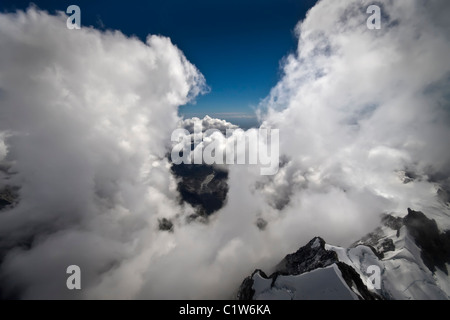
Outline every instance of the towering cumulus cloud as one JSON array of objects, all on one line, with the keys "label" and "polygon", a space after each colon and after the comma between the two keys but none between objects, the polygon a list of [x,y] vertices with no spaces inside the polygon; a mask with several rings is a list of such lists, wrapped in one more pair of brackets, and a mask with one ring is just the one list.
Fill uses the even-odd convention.
[{"label": "towering cumulus cloud", "polygon": [[[146,43],[134,38],[129,38],[118,32],[100,32],[90,28],[79,30],[67,30],[65,15],[54,16],[32,8],[24,12],[0,15],[0,130],[0,159],[7,153],[2,177],[8,172],[8,180],[3,179],[0,184],[20,187],[18,206],[0,213],[1,289],[3,295],[25,298],[74,297],[78,295],[65,289],[66,267],[77,263],[83,272],[83,282],[87,293],[89,287],[102,281],[100,276],[120,267],[121,261],[153,245],[152,235],[159,215],[169,216],[183,213],[176,200],[175,185],[165,156],[167,139],[178,122],[177,107],[196,96],[205,86],[203,77],[167,37],[149,36]],[[126,297],[131,293],[124,290],[116,293]],[[133,279],[122,279],[132,283]]]},{"label": "towering cumulus cloud", "polygon": [[438,201],[436,183],[447,184],[450,171],[450,152],[448,146],[450,135],[450,102],[449,98],[450,68],[447,57],[450,50],[450,21],[444,17],[450,8],[450,4],[442,1],[378,1],[382,15],[381,30],[369,30],[365,24],[370,14],[365,13],[372,1],[320,1],[309,12],[305,20],[297,25],[296,29],[299,39],[297,52],[287,57],[283,68],[284,76],[263,103],[266,124],[280,128],[281,142],[280,153],[286,155],[287,161],[279,175],[261,187],[262,192],[276,205],[286,206],[286,217],[281,223],[286,233],[294,235],[305,225],[338,242],[346,241],[344,234],[355,236],[372,222],[380,211],[404,212],[408,206],[421,209],[433,215],[443,227],[449,228],[448,208]]},{"label": "towering cumulus cloud", "polygon": [[[283,60],[283,76],[261,105],[263,126],[280,129],[280,169],[274,176],[261,176],[258,166],[228,165],[229,189],[226,205],[204,223],[185,219],[195,211],[187,204],[180,205],[176,182],[166,156],[170,150],[170,137],[178,122],[177,107],[196,97],[205,87],[204,78],[167,38],[150,36],[145,43],[117,32],[101,32],[91,28],[68,30],[65,26],[66,16],[52,16],[35,8],[18,14],[0,14],[0,192],[6,190],[18,198],[0,211],[0,289],[2,297],[37,298],[232,298],[242,280],[257,266],[266,270],[315,236],[322,236],[330,243],[345,245],[357,240],[376,225],[382,212],[404,213],[408,207],[426,212],[443,227],[449,228],[449,209],[438,197],[438,185],[449,184],[450,153],[449,84],[450,22],[445,15],[450,9],[448,1],[377,1],[382,13],[381,30],[370,30],[366,27],[368,0],[322,0],[317,3],[297,27],[298,51]],[[80,266],[82,273],[82,290],[69,291],[66,286],[66,267],[73,264]],[[158,231],[158,220],[170,218],[172,232]]]}]

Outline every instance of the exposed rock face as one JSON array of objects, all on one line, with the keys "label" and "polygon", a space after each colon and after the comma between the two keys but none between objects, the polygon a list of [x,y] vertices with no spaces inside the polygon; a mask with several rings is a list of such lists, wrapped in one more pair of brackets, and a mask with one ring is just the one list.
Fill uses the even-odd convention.
[{"label": "exposed rock face", "polygon": [[421,256],[425,265],[433,272],[438,268],[448,275],[448,271],[445,263],[450,263],[450,250],[449,231],[442,233],[439,230],[435,220],[428,219],[422,212],[414,211],[408,208],[408,215],[403,220],[405,225],[415,241],[418,247],[421,248]]},{"label": "exposed rock face", "polygon": [[238,291],[237,298],[239,300],[253,300],[254,294],[255,294],[255,290],[253,288],[254,281],[253,278],[254,275],[259,273],[259,274],[263,275],[263,277],[267,278],[266,274],[263,271],[258,269],[254,271],[252,275],[244,279]]},{"label": "exposed rock face", "polygon": [[313,239],[305,246],[300,248],[297,252],[288,255],[280,262],[276,268],[279,274],[297,275],[319,268],[323,268],[339,261],[335,252],[325,250],[325,241],[321,238],[318,237]]},{"label": "exposed rock face", "polygon": [[2,210],[7,207],[12,203],[10,202],[7,200],[6,201],[0,194],[0,210]]},{"label": "exposed rock face", "polygon": [[13,206],[17,203],[18,199],[18,188],[6,187],[0,190],[0,211],[9,207]]},{"label": "exposed rock face", "polygon": [[391,215],[387,214],[383,214],[381,220],[382,225],[390,228],[397,231],[403,226],[403,219],[400,217],[395,217]]},{"label": "exposed rock face", "polygon": [[369,291],[367,287],[363,282],[359,274],[355,270],[355,269],[348,265],[342,262],[338,262],[337,264],[347,285],[354,290],[360,300],[383,300],[384,298],[373,292]]},{"label": "exposed rock face", "polygon": [[261,218],[258,218],[256,222],[256,226],[261,230],[265,230],[265,227],[266,229],[268,223],[265,219]]},{"label": "exposed rock face", "polygon": [[388,238],[387,239],[383,239],[380,244],[380,248],[381,248],[383,255],[386,252],[393,251],[395,250],[395,246],[393,240]]},{"label": "exposed rock face", "polygon": [[163,231],[167,231],[172,232],[174,229],[173,223],[169,220],[165,218],[158,220],[159,224],[159,230]]},{"label": "exposed rock face", "polygon": [[383,226],[377,228],[372,232],[363,237],[362,239],[354,243],[351,247],[355,247],[362,244],[369,247],[376,254],[379,259],[383,259],[386,253],[395,250],[395,246],[393,240],[389,238],[386,238],[382,227],[385,227],[389,228],[393,230],[397,231],[397,237],[400,229],[403,225],[403,219],[400,217],[395,217],[386,213],[381,216],[381,225]]},{"label": "exposed rock face", "polygon": [[178,179],[178,190],[181,196],[181,201],[189,203],[196,208],[198,216],[209,216],[221,208],[222,208],[225,203],[228,192],[228,185],[227,181],[228,177],[228,172],[219,170],[213,166],[206,165],[184,164],[172,165],[172,172]]}]

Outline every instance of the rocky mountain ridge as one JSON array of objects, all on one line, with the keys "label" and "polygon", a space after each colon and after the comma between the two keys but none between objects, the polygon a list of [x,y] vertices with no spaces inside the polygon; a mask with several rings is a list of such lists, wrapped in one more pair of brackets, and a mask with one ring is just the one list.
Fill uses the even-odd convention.
[{"label": "rocky mountain ridge", "polygon": [[[261,270],[257,269],[243,281],[238,291],[237,298],[241,300],[276,299],[359,299],[364,300],[397,299],[450,299],[450,280],[447,267],[450,262],[450,249],[449,231],[440,232],[435,221],[426,217],[424,213],[408,209],[408,213],[404,218],[386,214],[381,217],[381,226],[348,248],[329,245],[320,237],[315,238],[295,252],[286,256],[275,268],[275,272],[268,276]],[[379,288],[376,284],[375,276],[379,276]],[[378,275],[373,270],[380,270]]]}]

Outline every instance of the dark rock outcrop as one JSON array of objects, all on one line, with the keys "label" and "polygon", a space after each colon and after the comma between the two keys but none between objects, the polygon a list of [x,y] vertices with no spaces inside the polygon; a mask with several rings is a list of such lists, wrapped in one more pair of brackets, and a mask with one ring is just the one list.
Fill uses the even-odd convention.
[{"label": "dark rock outcrop", "polygon": [[192,205],[197,210],[197,215],[204,216],[208,216],[222,208],[225,203],[228,192],[228,172],[216,169],[214,166],[206,165],[184,164],[177,165],[172,165],[171,169],[173,174],[178,178],[178,188],[181,198],[181,202],[186,202]]},{"label": "dark rock outcrop", "polygon": [[268,223],[265,219],[261,218],[258,218],[256,222],[256,226],[261,230],[265,230],[265,227],[266,229]]},{"label": "dark rock outcrop", "polygon": [[164,231],[166,231],[173,232],[174,228],[173,222],[165,218],[162,219],[158,220],[159,226],[159,230]]},{"label": "dark rock outcrop", "polygon": [[0,190],[0,211],[4,209],[6,209],[13,206],[17,203],[18,199],[18,188],[8,187],[6,187]]},{"label": "dark rock outcrop", "polygon": [[253,272],[252,275],[244,279],[244,280],[240,286],[238,291],[237,298],[239,300],[253,300],[253,297],[255,293],[255,290],[253,289],[254,279],[253,281],[253,276],[258,273],[262,275],[265,278],[267,278],[266,274],[261,270],[258,269]]},{"label": "dark rock outcrop", "polygon": [[294,253],[288,255],[277,265],[276,270],[279,274],[288,275],[298,275],[319,268],[324,268],[334,263],[338,262],[337,254],[333,251],[329,251],[325,249],[325,241],[319,237],[313,239],[306,245]]},{"label": "dark rock outcrop", "polygon": [[355,292],[358,296],[360,300],[383,300],[383,298],[375,293],[368,290],[368,289],[361,279],[359,275],[353,268],[346,264],[342,262],[337,262],[337,265],[342,274],[342,276],[347,284],[349,288],[357,288],[357,293]]},{"label": "dark rock outcrop", "polygon": [[436,221],[428,218],[421,212],[412,210],[408,208],[408,215],[403,219],[404,224],[407,228],[409,233],[413,237],[416,244],[421,250],[421,256],[424,263],[432,272],[435,272],[437,268],[441,270],[448,275],[448,271],[445,263],[450,263],[450,242],[449,231],[442,233],[439,230]]},{"label": "dark rock outcrop", "polygon": [[383,225],[397,231],[403,226],[403,218],[399,217],[395,217],[389,214],[383,214],[381,217],[381,221],[382,225]]}]

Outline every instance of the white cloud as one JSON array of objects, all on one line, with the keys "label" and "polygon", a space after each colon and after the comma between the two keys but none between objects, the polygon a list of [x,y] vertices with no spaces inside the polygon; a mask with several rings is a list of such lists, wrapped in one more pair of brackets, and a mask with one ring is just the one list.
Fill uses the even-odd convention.
[{"label": "white cloud", "polygon": [[[302,229],[303,224],[311,227],[312,222],[306,218],[314,212],[318,225],[317,232],[326,238],[347,243],[375,222],[376,214],[386,210],[405,213],[408,206],[424,210],[432,215],[448,209],[438,203],[433,183],[426,182],[427,175],[437,172],[449,177],[450,154],[447,144],[450,137],[449,94],[450,67],[446,58],[450,49],[450,23],[441,16],[450,6],[440,1],[417,2],[399,1],[381,1],[382,17],[382,29],[378,31],[366,29],[366,8],[372,3],[368,1],[324,1],[319,2],[309,12],[306,19],[296,27],[299,36],[298,51],[287,57],[283,68],[284,76],[261,106],[266,111],[264,124],[281,129],[281,152],[291,161],[279,173],[303,177],[301,184],[290,182],[288,177],[281,179],[274,178],[261,189],[267,198],[281,201],[289,197],[292,202],[285,210],[287,227]],[[398,177],[398,171],[406,169],[414,171],[425,179],[406,185]],[[448,228],[450,223],[441,219],[441,226]]]},{"label": "white cloud", "polygon": [[[205,85],[203,77],[167,37],[148,36],[146,44],[135,38],[129,38],[118,32],[101,32],[91,28],[68,30],[65,26],[66,15],[53,16],[33,8],[14,14],[0,14],[0,42],[3,48],[0,54],[0,126],[1,130],[9,132],[7,160],[13,164],[10,171],[18,173],[1,182],[20,186],[20,204],[13,209],[0,213],[1,253],[7,254],[1,267],[4,294],[10,294],[13,287],[18,286],[20,296],[26,298],[51,297],[74,297],[75,293],[65,289],[65,264],[79,264],[86,276],[85,289],[81,295],[88,294],[90,287],[99,282],[99,276],[118,265],[131,254],[138,255],[141,249],[155,241],[158,217],[170,217],[193,209],[178,206],[175,180],[171,177],[169,163],[165,158],[167,138],[178,123],[177,107],[187,102],[201,92]],[[6,150],[2,138],[1,151],[2,158]],[[25,247],[12,248],[21,243],[26,243]]]},{"label": "white cloud", "polygon": [[215,118],[211,118],[211,117],[207,115],[202,119],[195,117],[182,120],[181,126],[190,132],[194,132],[194,127],[195,123],[201,123],[202,127],[202,131],[206,131],[208,130],[215,129],[225,133],[227,129],[232,130],[236,129],[239,127],[225,120]]},{"label": "white cloud", "polygon": [[[178,124],[177,107],[201,92],[204,82],[202,76],[166,38],[152,36],[144,43],[116,32],[103,33],[92,29],[66,30],[64,16],[54,17],[34,9],[16,15],[0,14],[0,104],[0,129],[9,132],[7,158],[16,173],[10,182],[22,186],[20,205],[0,214],[1,245],[6,256],[0,270],[3,291],[24,298],[230,298],[244,277],[257,266],[268,270],[284,256],[317,235],[337,244],[348,244],[370,230],[378,221],[378,214],[385,211],[405,212],[408,206],[434,213],[445,209],[436,202],[436,191],[426,178],[405,184],[398,177],[398,171],[408,168],[423,176],[432,172],[449,173],[448,65],[450,23],[443,14],[450,5],[441,1],[381,1],[384,20],[380,32],[366,29],[368,1],[321,0],[297,28],[299,36],[298,52],[286,59],[283,77],[265,101],[265,125],[279,128],[283,164],[275,177],[261,177],[259,166],[229,165],[229,191],[227,205],[211,217],[209,224],[185,223],[185,216],[193,211],[191,207],[178,205],[176,186],[165,156],[172,131]],[[86,276],[83,290],[77,294],[65,289],[65,266],[78,263]],[[173,233],[157,231],[157,218],[170,217],[176,227]],[[207,118],[204,126],[226,128],[230,124]],[[263,232],[254,225],[259,217],[270,222]]]}]

